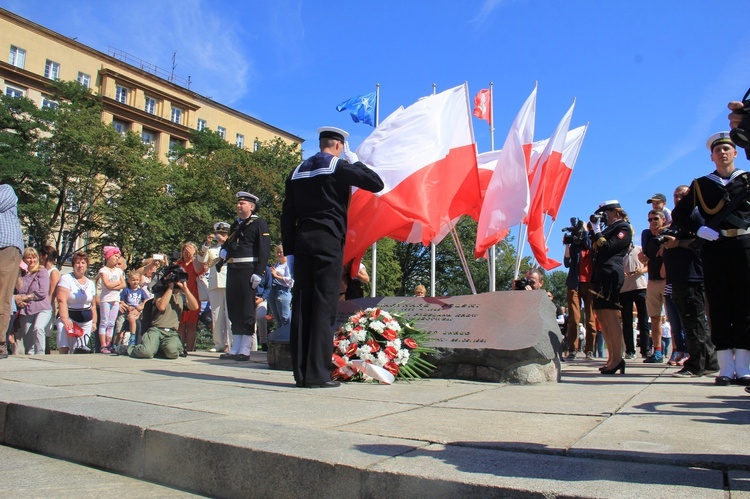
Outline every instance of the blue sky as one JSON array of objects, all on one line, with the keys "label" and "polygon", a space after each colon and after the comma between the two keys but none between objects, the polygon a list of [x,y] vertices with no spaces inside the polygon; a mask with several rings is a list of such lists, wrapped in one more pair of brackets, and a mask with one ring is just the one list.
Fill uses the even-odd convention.
[{"label": "blue sky", "polygon": [[[381,118],[431,92],[434,83],[439,91],[467,82],[472,95],[494,81],[496,147],[501,147],[514,117],[535,84],[539,83],[535,139],[548,138],[575,97],[577,101],[571,127],[591,123],[549,243],[552,258],[562,259],[561,230],[572,216],[587,218],[602,200],[619,199],[639,232],[646,227],[647,199],[656,192],[666,193],[670,207],[673,188],[714,169],[704,142],[714,132],[727,129],[726,102],[740,99],[750,85],[750,33],[739,20],[750,17],[749,1],[699,0],[632,0],[620,2],[585,0],[490,0],[471,2],[432,0],[323,3],[318,1],[132,0],[128,2],[15,0],[0,0],[2,7],[106,53],[108,45],[165,68],[171,67],[172,53],[177,50],[177,75],[192,78],[191,89],[306,139],[306,156],[315,151],[318,126],[335,125],[350,130],[353,149],[371,132],[370,126],[353,123],[346,112],[338,113],[334,106],[352,96],[373,91],[377,82],[381,85]],[[487,122],[474,120],[476,142],[480,153],[491,149]],[[749,167],[740,149],[738,167]]]}]

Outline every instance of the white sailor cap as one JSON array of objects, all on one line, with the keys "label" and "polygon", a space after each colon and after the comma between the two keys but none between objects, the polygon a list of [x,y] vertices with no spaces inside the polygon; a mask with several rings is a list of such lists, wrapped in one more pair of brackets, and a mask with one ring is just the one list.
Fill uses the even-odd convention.
[{"label": "white sailor cap", "polygon": [[728,131],[722,131],[714,134],[709,137],[706,143],[707,148],[712,152],[715,146],[724,143],[732,145],[736,149],[735,144],[731,141],[730,135]]},{"label": "white sailor cap", "polygon": [[248,192],[244,191],[240,191],[236,193],[237,200],[244,200],[252,202],[256,204],[258,203],[259,199],[258,197]]},{"label": "white sailor cap", "polygon": [[342,142],[346,141],[349,135],[349,133],[339,128],[335,127],[325,126],[318,129],[319,136],[319,140],[326,138],[333,138],[341,141]]},{"label": "white sailor cap", "polygon": [[231,225],[225,222],[218,222],[214,224],[213,229],[214,227],[214,232],[221,232],[228,233],[230,226]]},{"label": "white sailor cap", "polygon": [[621,206],[618,200],[607,200],[600,204],[598,209],[597,209],[595,213],[602,213],[603,211],[616,209],[617,208],[621,208]]}]

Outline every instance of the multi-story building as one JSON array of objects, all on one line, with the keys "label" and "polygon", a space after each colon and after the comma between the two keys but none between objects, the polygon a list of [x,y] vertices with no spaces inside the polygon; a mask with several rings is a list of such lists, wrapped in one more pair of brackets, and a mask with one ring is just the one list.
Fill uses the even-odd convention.
[{"label": "multi-story building", "polygon": [[287,142],[302,144],[304,139],[189,90],[189,81],[111,47],[106,54],[0,8],[0,47],[9,51],[7,62],[0,59],[0,90],[7,95],[28,97],[41,106],[56,106],[50,94],[50,80],[76,80],[102,96],[104,108],[102,119],[122,132],[130,130],[140,135],[143,141],[151,145],[162,161],[166,161],[171,147],[177,144],[188,146],[193,131],[208,127],[220,133],[225,140],[240,147],[253,150],[262,142],[278,137]]}]

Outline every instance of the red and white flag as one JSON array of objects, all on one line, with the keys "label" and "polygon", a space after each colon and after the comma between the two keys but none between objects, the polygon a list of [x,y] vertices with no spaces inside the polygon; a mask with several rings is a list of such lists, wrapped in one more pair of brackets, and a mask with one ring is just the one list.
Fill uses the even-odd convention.
[{"label": "red and white flag", "polygon": [[477,196],[474,192],[464,193],[460,190],[468,175],[476,175],[476,155],[467,85],[465,84],[421,99],[407,108],[398,110],[385,119],[358,148],[356,152],[360,160],[374,169],[381,177],[385,185],[384,189],[376,194],[357,189],[352,194],[348,215],[348,228],[344,256],[345,263],[361,256],[372,243],[384,237],[405,241],[419,223],[421,242],[426,245],[435,238],[441,227],[451,219],[450,206],[461,196]]},{"label": "red and white flag", "polygon": [[577,128],[567,132],[565,142],[560,161],[555,168],[550,168],[547,177],[549,180],[545,188],[544,196],[542,202],[542,210],[556,220],[558,213],[570,180],[571,175],[582,145],[587,130],[588,124]]},{"label": "red and white flag", "polygon": [[474,101],[475,105],[473,113],[475,117],[487,121],[491,123],[491,115],[492,117],[491,108],[492,104],[491,99],[491,93],[489,89],[481,89],[476,95]]},{"label": "red and white flag", "polygon": [[548,249],[545,242],[543,203],[549,193],[547,189],[552,186],[555,180],[554,175],[559,172],[562,155],[575,104],[575,102],[566,113],[551,136],[547,141],[543,150],[532,169],[532,179],[530,187],[530,194],[531,204],[527,218],[528,240],[533,253],[540,266],[546,270],[550,270],[560,265],[560,263],[547,257]]},{"label": "red and white flag", "polygon": [[508,230],[513,226],[522,222],[528,212],[529,204],[529,187],[528,178],[529,164],[533,140],[537,89],[536,86],[522,107],[515,119],[501,151],[497,153],[496,165],[486,190],[478,223],[477,236],[475,247],[475,257],[482,257],[489,248],[507,236]]}]

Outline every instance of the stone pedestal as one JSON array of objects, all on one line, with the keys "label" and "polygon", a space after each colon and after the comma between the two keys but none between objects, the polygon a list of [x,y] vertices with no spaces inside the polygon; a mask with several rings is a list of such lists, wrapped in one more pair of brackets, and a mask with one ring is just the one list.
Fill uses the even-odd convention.
[{"label": "stone pedestal", "polygon": [[[505,291],[454,297],[419,298],[387,297],[364,298],[339,303],[336,328],[360,309],[378,306],[390,312],[400,312],[417,327],[431,333],[431,341],[426,345],[438,351],[427,359],[438,367],[431,377],[468,379],[494,382],[533,383],[559,381],[560,366],[558,355],[561,337],[555,317],[555,308],[544,291]],[[283,344],[283,328],[269,337],[269,365],[275,369],[291,369],[291,360],[288,354],[288,326]],[[290,364],[284,368],[287,358]]]}]

